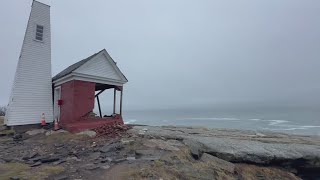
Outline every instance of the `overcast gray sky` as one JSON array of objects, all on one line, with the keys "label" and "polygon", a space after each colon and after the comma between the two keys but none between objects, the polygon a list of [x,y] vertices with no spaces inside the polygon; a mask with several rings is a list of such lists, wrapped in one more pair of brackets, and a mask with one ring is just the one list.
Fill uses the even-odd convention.
[{"label": "overcast gray sky", "polygon": [[[158,108],[214,104],[263,103],[274,104],[285,103],[315,103],[320,102],[320,0],[275,0],[259,1],[255,0],[231,1],[199,0],[160,0],[156,1],[144,0],[120,0],[115,1],[105,0],[41,0],[51,5],[52,51],[52,74],[56,74],[68,66],[104,48],[108,51],[130,82],[125,85],[125,108],[129,109],[150,108]],[[7,104],[29,14],[32,0],[7,0],[0,2],[0,88],[0,105]],[[108,92],[104,96],[106,102]]]}]

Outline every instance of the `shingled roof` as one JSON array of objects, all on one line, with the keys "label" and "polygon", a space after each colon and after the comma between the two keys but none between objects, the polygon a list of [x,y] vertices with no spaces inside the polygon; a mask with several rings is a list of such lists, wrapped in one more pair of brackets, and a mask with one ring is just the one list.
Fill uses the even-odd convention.
[{"label": "shingled roof", "polygon": [[54,81],[71,73],[75,70],[81,66],[85,63],[92,59],[94,57],[101,52],[105,50],[105,49],[102,50],[92,55],[87,58],[73,64],[68,67],[62,71],[52,78],[52,81]]}]

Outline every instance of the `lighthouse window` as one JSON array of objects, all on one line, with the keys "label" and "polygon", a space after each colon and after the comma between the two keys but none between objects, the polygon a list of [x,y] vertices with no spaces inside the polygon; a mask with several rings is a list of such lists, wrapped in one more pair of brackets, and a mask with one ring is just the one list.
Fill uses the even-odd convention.
[{"label": "lighthouse window", "polygon": [[41,41],[43,41],[43,33],[44,27],[40,25],[36,25],[36,34],[35,39]]}]

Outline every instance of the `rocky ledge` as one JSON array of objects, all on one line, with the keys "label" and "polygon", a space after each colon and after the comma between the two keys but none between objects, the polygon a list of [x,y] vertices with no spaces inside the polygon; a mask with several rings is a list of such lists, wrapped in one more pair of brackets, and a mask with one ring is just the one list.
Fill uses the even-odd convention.
[{"label": "rocky ledge", "polygon": [[275,166],[288,169],[303,177],[316,177],[320,178],[320,136],[310,136],[290,135],[281,133],[267,132],[260,132],[241,130],[219,129],[194,128],[190,127],[183,127],[165,126],[161,127],[141,126],[135,126],[130,131],[135,134],[143,135],[147,137],[156,138],[175,139],[180,141],[187,145],[191,151],[192,155],[195,159],[200,159],[203,153],[212,155],[218,158],[234,163],[244,163],[265,166]]},{"label": "rocky ledge", "polygon": [[234,130],[184,127],[160,127],[132,125],[132,126],[120,126],[99,128],[94,131],[86,131],[76,134],[71,134],[63,130],[53,131],[42,129],[36,129],[20,134],[13,131],[1,130],[0,142],[0,179],[137,179],[271,179],[320,179],[320,137],[290,135],[278,133]]}]

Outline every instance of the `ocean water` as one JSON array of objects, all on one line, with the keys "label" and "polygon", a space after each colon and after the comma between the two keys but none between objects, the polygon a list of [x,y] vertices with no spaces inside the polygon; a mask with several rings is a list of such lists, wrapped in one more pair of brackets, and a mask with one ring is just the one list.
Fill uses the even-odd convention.
[{"label": "ocean water", "polygon": [[147,110],[125,111],[123,115],[125,123],[130,124],[157,125],[155,126],[171,125],[199,127],[216,128],[241,129],[259,131],[270,131],[281,132],[290,134],[311,135],[320,135],[320,109],[317,107],[294,108],[296,107],[252,107],[248,108],[244,107],[234,108],[186,108],[174,109],[152,110]]}]

